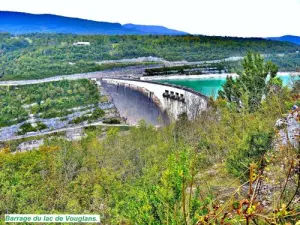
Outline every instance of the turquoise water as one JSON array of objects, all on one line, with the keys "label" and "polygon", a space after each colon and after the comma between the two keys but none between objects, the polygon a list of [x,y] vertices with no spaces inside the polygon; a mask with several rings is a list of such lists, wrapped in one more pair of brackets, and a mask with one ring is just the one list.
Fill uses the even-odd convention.
[{"label": "turquoise water", "polygon": [[[211,78],[209,79],[182,79],[162,80],[158,80],[158,82],[167,83],[172,84],[179,85],[191,88],[207,96],[214,96],[216,97],[218,92],[222,87],[222,85],[226,82],[226,78]],[[299,77],[295,77],[291,78],[292,77],[287,75],[285,76],[279,76],[280,79],[282,79],[284,85],[286,85],[291,86],[292,82],[292,79],[299,79]]]}]

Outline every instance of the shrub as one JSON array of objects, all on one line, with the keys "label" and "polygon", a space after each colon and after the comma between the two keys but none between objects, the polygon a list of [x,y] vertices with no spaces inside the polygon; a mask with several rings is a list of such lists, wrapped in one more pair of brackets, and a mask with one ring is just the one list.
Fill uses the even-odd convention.
[{"label": "shrub", "polygon": [[29,132],[34,132],[42,130],[47,128],[47,127],[44,123],[40,122],[38,122],[36,126],[32,126],[32,124],[30,123],[25,123],[21,125],[18,132],[16,133],[19,135],[23,135]]},{"label": "shrub", "polygon": [[101,118],[105,115],[105,113],[102,109],[98,108],[93,111],[91,116],[89,117],[89,121],[93,121],[97,120]]},{"label": "shrub", "polygon": [[103,123],[108,124],[119,124],[122,122],[117,118],[109,118],[111,119],[107,119],[103,121]]},{"label": "shrub", "polygon": [[268,133],[260,131],[261,132],[256,132],[248,135],[242,146],[236,150],[238,151],[232,151],[227,159],[226,164],[229,171],[230,172],[237,176],[242,176],[242,179],[247,179],[249,174],[250,173],[244,173],[249,167],[250,163],[257,163],[268,150],[272,149],[272,141],[273,133]]},{"label": "shrub", "polygon": [[94,110],[90,116],[88,115],[83,115],[79,117],[74,118],[70,123],[77,124],[81,123],[85,121],[88,121],[90,123],[97,120],[101,118],[105,115],[105,113],[102,109],[98,108]]}]

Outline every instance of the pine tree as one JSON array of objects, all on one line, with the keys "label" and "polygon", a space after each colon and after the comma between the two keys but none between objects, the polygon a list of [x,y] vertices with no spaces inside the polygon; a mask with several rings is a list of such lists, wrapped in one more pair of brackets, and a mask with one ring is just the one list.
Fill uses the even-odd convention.
[{"label": "pine tree", "polygon": [[[263,58],[259,53],[255,53],[249,52],[243,61],[243,71],[239,73],[239,77],[235,80],[231,77],[227,77],[227,81],[223,86],[223,90],[219,91],[219,96],[226,99],[229,102],[235,103],[238,107],[242,107],[247,108],[252,112],[257,110],[260,105],[262,99],[269,91],[272,85],[271,85],[276,78],[276,75],[278,71],[278,67],[271,62],[265,62]],[[268,80],[268,74],[271,77]]]}]

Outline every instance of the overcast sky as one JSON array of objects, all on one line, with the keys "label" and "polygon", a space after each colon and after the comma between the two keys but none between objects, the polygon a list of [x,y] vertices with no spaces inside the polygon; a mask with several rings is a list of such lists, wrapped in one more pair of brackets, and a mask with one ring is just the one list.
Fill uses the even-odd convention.
[{"label": "overcast sky", "polygon": [[33,13],[47,13],[109,22],[130,23],[150,25],[161,25],[195,34],[216,35],[257,37],[278,36],[289,34],[300,36],[300,0],[1,0],[0,6],[0,10],[28,12]]}]

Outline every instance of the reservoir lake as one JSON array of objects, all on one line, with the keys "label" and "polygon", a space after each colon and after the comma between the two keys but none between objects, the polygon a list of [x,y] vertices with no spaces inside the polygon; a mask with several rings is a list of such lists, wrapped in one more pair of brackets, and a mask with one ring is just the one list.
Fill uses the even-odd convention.
[{"label": "reservoir lake", "polygon": [[[226,82],[226,78],[209,78],[205,79],[199,78],[194,78],[192,79],[171,79],[159,80],[155,80],[156,82],[165,83],[183,86],[194,89],[195,90],[207,96],[212,96],[216,97],[218,93],[219,90],[222,89],[222,85]],[[299,80],[299,76],[280,75],[281,76],[277,76],[283,81],[283,84],[288,86],[292,86],[293,80]]]}]

